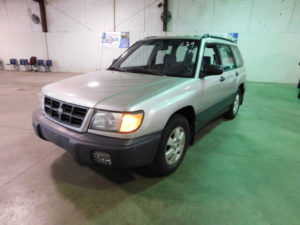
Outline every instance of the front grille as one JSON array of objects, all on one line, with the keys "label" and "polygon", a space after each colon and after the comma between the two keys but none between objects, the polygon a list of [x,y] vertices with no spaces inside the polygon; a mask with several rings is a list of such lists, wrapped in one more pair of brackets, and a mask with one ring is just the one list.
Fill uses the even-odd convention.
[{"label": "front grille", "polygon": [[67,125],[70,126],[78,128],[82,126],[83,122],[88,111],[88,108],[83,107],[68,103],[55,99],[50,98],[45,96],[44,101],[44,109],[46,114],[51,118],[59,122]]}]

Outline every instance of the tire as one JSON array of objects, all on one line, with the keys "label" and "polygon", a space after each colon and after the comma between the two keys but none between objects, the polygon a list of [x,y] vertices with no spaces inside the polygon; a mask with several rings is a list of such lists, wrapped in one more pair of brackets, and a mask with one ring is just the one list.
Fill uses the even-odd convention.
[{"label": "tire", "polygon": [[187,148],[189,144],[190,132],[190,128],[189,123],[185,117],[179,114],[176,114],[168,121],[162,133],[162,137],[158,149],[156,157],[152,166],[152,171],[159,175],[167,175],[173,172],[178,168],[182,161],[186,152]]},{"label": "tire", "polygon": [[229,110],[224,114],[225,118],[230,119],[234,119],[237,115],[239,110],[240,104],[241,106],[242,97],[241,90],[239,89],[236,94],[235,99],[232,105],[231,105]]}]

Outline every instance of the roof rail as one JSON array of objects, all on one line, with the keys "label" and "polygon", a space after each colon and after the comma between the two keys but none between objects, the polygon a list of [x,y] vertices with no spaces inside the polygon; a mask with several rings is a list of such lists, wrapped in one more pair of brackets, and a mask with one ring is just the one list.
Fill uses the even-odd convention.
[{"label": "roof rail", "polygon": [[201,36],[203,37],[200,38],[212,38],[228,41],[234,43],[236,42],[234,41],[224,37],[222,37],[211,35],[207,33]]},{"label": "roof rail", "polygon": [[143,38],[145,39],[152,38],[159,37],[157,36],[149,36],[147,37]]}]

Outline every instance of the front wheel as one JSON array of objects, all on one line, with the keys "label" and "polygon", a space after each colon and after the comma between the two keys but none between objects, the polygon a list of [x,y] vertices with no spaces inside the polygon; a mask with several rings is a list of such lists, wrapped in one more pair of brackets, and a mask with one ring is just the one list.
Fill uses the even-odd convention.
[{"label": "front wheel", "polygon": [[175,171],[179,166],[183,159],[189,143],[190,128],[189,124],[187,120],[184,116],[178,114],[172,117],[168,122],[163,132],[160,144],[153,166],[154,172],[160,175],[167,175]]},{"label": "front wheel", "polygon": [[240,89],[239,89],[235,97],[235,99],[232,105],[231,105],[229,110],[224,114],[225,118],[229,119],[233,119],[237,116],[241,102],[241,98],[242,98]]}]

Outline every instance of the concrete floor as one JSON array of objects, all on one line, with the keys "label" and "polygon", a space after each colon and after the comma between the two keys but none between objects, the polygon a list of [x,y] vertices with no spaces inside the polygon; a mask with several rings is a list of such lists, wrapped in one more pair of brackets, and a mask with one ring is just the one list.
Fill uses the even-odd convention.
[{"label": "concrete floor", "polygon": [[142,170],[120,171],[100,168],[91,168],[78,165],[68,153],[53,144],[43,141],[36,137],[31,126],[31,113],[38,105],[37,95],[41,87],[51,82],[75,75],[73,74],[16,72],[9,71],[1,71],[0,77],[0,224],[106,224],[128,224],[132,225],[155,224],[187,224],[222,225],[285,224],[294,225],[300,223],[300,104],[295,85],[288,85],[253,83],[248,82],[245,103],[241,108],[238,116],[233,122],[218,118],[203,129],[198,136],[198,142],[190,148],[180,168],[172,175],[163,178],[151,177]]}]

